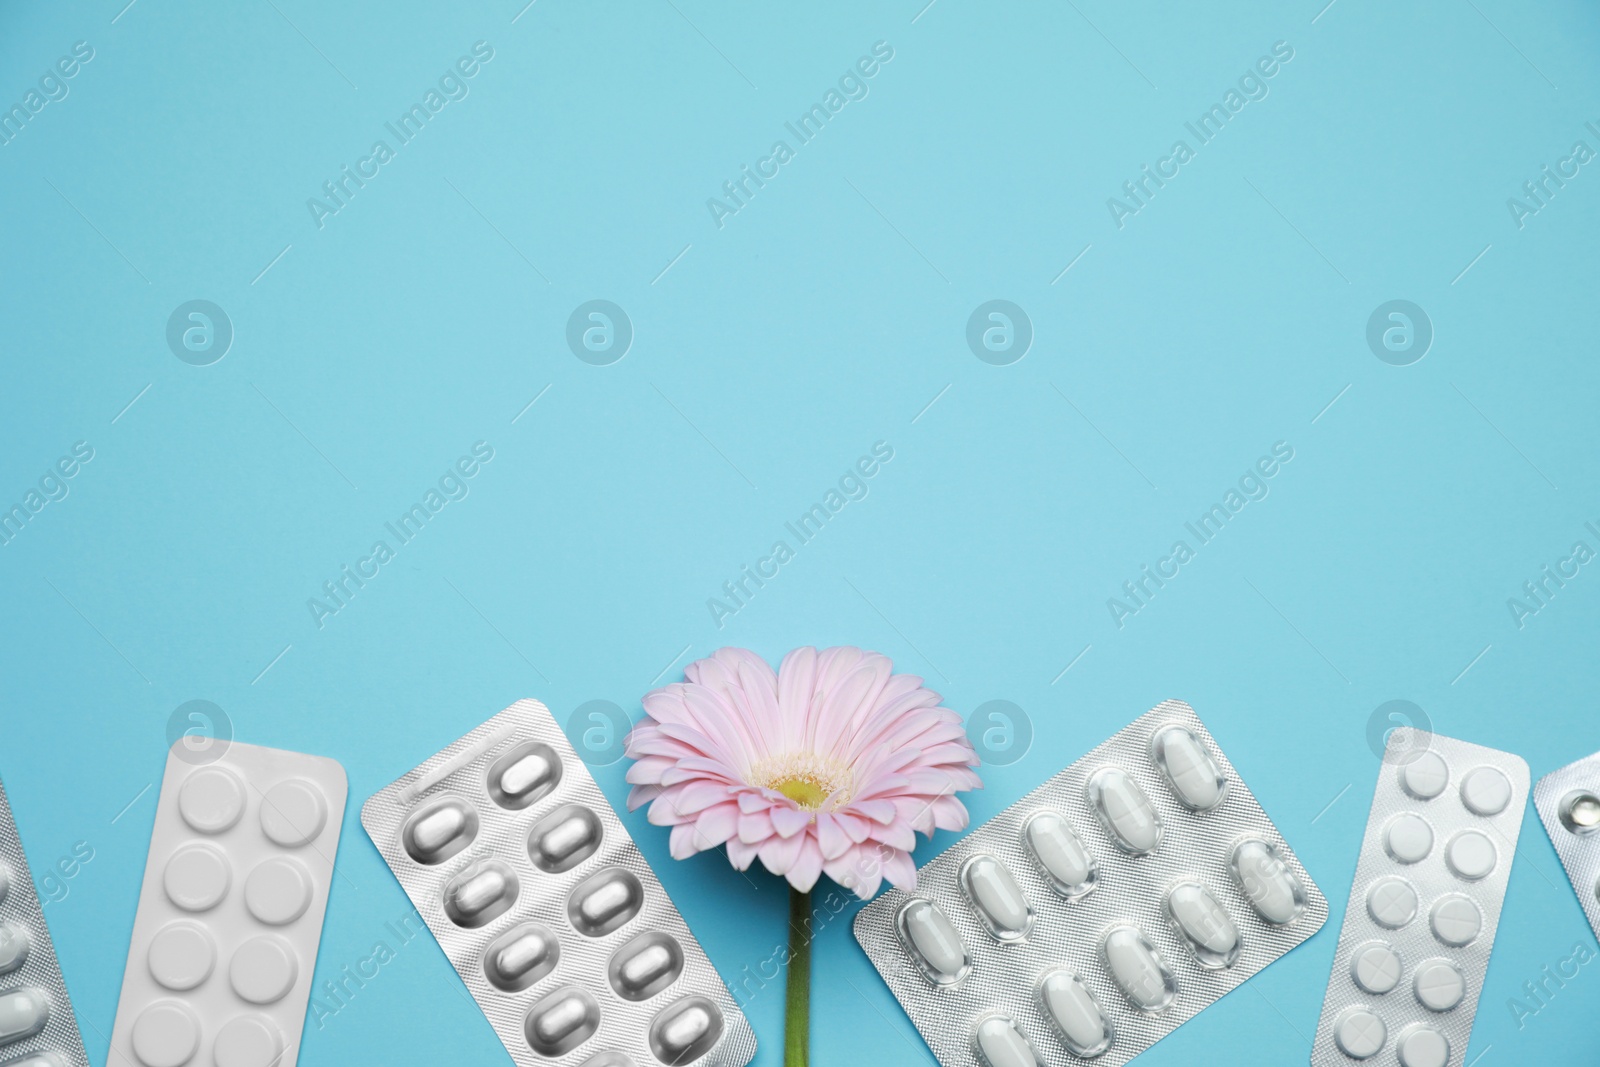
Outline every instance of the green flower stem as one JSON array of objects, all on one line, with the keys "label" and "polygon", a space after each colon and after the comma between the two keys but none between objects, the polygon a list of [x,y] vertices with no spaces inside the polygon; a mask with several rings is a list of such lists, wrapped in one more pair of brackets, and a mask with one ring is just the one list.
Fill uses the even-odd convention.
[{"label": "green flower stem", "polygon": [[809,1033],[811,937],[810,893],[790,889],[789,952],[786,992],[784,1067],[807,1067],[809,1058]]}]

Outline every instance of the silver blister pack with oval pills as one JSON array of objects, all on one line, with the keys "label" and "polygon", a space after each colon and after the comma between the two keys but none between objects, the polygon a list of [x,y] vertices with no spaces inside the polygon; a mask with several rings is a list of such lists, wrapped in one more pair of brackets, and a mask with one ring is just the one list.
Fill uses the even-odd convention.
[{"label": "silver blister pack with oval pills", "polygon": [[1407,1067],[1459,1067],[1463,1064],[1515,851],[1528,792],[1529,774],[1526,763],[1516,755],[1407,728],[1391,733],[1379,775],[1311,1057],[1314,1067],[1356,1067],[1365,1063]]},{"label": "silver blister pack with oval pills", "polygon": [[363,825],[518,1067],[742,1067],[754,1057],[754,1031],[617,816],[544,704],[522,699],[370,798],[362,808]]},{"label": "silver blister pack with oval pills", "polygon": [[1088,1062],[1112,1067],[1126,1062],[1314,933],[1327,920],[1327,902],[1201,721],[1186,704],[1170,700],[1153,709],[921,868],[915,893],[892,890],[863,908],[854,922],[855,936],[944,1067],[1060,1067]]},{"label": "silver blister pack with oval pills", "polygon": [[3,786],[0,786],[0,1062],[9,1067],[88,1067],[88,1062],[42,909]]},{"label": "silver blister pack with oval pills", "polygon": [[1545,775],[1535,785],[1533,791],[1535,807],[1592,928],[1600,938],[1600,752]]}]

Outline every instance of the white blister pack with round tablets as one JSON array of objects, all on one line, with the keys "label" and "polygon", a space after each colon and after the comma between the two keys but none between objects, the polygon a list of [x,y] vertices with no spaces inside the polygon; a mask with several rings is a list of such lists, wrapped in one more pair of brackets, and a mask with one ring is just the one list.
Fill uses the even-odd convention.
[{"label": "white blister pack with round tablets", "polygon": [[1600,752],[1545,775],[1534,785],[1533,794],[1536,809],[1593,930],[1600,938]]},{"label": "white blister pack with round tablets", "polygon": [[522,699],[376,794],[363,806],[362,823],[518,1067],[742,1067],[754,1057],[756,1042],[751,1026],[621,822],[544,704]]},{"label": "white blister pack with round tablets", "polygon": [[1153,709],[919,869],[916,892],[892,890],[861,909],[853,925],[857,939],[944,1067],[1061,1067],[1088,1061],[1108,1067],[1123,1064],[1313,934],[1328,918],[1326,900],[1192,709],[1170,700]]},{"label": "white blister pack with round tablets", "polygon": [[7,1067],[88,1067],[88,1062],[42,909],[4,789],[0,785],[0,1063]]},{"label": "white blister pack with round tablets", "polygon": [[331,759],[235,742],[183,738],[169,750],[111,1041],[111,1061],[123,1067],[293,1067],[297,1060],[347,794],[343,768]]},{"label": "white blister pack with round tablets", "polygon": [[1513,860],[1528,791],[1529,770],[1520,756],[1406,728],[1392,732],[1381,767],[1311,1058],[1314,1067],[1351,1067],[1366,1063],[1412,1067],[1459,1067],[1463,1062]]}]

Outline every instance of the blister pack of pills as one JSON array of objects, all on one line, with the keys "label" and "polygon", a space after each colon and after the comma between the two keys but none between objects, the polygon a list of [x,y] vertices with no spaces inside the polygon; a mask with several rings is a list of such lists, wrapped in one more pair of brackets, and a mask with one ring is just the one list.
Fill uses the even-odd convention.
[{"label": "blister pack of pills", "polygon": [[1326,900],[1190,706],[1167,700],[920,868],[916,893],[892,890],[863,908],[853,924],[857,939],[944,1067],[1027,1067],[1125,1063],[1314,933],[1328,918]]},{"label": "blister pack of pills", "polygon": [[331,759],[235,742],[183,738],[169,750],[111,1041],[111,1062],[122,1067],[292,1067],[296,1064],[344,810],[348,783],[341,765]]},{"label": "blister pack of pills", "polygon": [[1600,938],[1600,752],[1545,775],[1535,785],[1533,791],[1535,807],[1593,930]]},{"label": "blister pack of pills", "polygon": [[755,1038],[750,1025],[616,814],[544,705],[522,699],[366,801],[361,822],[518,1066],[741,1067],[754,1057]]},{"label": "blister pack of pills", "polygon": [[1381,767],[1311,1057],[1314,1067],[1347,1067],[1364,1062],[1416,1067],[1446,1067],[1463,1061],[1506,890],[1528,792],[1529,770],[1520,756],[1404,727],[1391,734]]},{"label": "blister pack of pills", "polygon": [[0,785],[0,1062],[9,1067],[89,1067],[47,926],[4,789]]}]

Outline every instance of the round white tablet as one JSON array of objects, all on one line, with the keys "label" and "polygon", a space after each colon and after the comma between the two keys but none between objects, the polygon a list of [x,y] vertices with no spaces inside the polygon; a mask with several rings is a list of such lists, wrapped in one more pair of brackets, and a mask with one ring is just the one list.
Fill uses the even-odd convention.
[{"label": "round white tablet", "polygon": [[1397,862],[1408,864],[1417,862],[1428,856],[1433,842],[1433,832],[1429,824],[1419,815],[1412,813],[1403,813],[1392,820],[1385,829],[1384,842],[1386,850]]},{"label": "round white tablet", "polygon": [[185,991],[201,985],[210,975],[215,964],[216,949],[210,934],[199,924],[183,920],[169,923],[157,932],[148,949],[146,961],[151,976],[163,987],[176,991]]},{"label": "round white tablet", "polygon": [[1448,894],[1435,901],[1430,914],[1430,924],[1435,937],[1443,944],[1453,947],[1460,947],[1471,943],[1481,931],[1482,920],[1480,911],[1470,899],[1460,894]]},{"label": "round white tablet", "polygon": [[1512,785],[1505,775],[1496,768],[1484,766],[1469,772],[1463,780],[1461,788],[1462,803],[1472,812],[1485,817],[1497,815],[1505,809],[1511,797]]},{"label": "round white tablet", "polygon": [[182,1004],[175,1001],[158,1001],[145,1009],[137,1018],[132,1028],[131,1041],[134,1054],[145,1067],[179,1067],[192,1059],[198,1048],[200,1033],[199,1025],[191,1011]]},{"label": "round white tablet", "polygon": [[313,893],[313,881],[305,866],[291,857],[277,856],[265,860],[255,867],[245,879],[244,898],[247,909],[257,920],[269,925],[284,925],[297,919],[308,909]]},{"label": "round white tablet", "polygon": [[1403,927],[1415,917],[1418,904],[1417,894],[1410,884],[1401,878],[1391,876],[1382,878],[1373,883],[1367,894],[1368,911],[1373,920],[1381,926],[1392,929]]},{"label": "round white tablet", "polygon": [[1351,959],[1351,973],[1355,984],[1365,992],[1376,995],[1386,994],[1396,987],[1401,977],[1402,965],[1400,958],[1389,945],[1383,942],[1372,942],[1356,949]]},{"label": "round white tablet", "polygon": [[216,1067],[270,1067],[279,1062],[283,1052],[282,1034],[273,1023],[260,1016],[246,1015],[233,1018],[220,1029],[215,1040],[213,1055]]},{"label": "round white tablet", "polygon": [[1446,863],[1459,878],[1470,881],[1480,880],[1492,872],[1496,864],[1497,854],[1495,847],[1486,835],[1474,830],[1467,830],[1456,835],[1448,844],[1446,850]]},{"label": "round white tablet", "polygon": [[221,767],[212,766],[195,770],[183,783],[179,790],[178,807],[182,819],[196,831],[207,834],[221,833],[237,823],[245,807],[246,795],[243,785],[235,774]]},{"label": "round white tablet", "polygon": [[231,882],[231,871],[225,856],[215,848],[205,843],[195,843],[180,848],[168,860],[163,872],[163,887],[168,898],[181,909],[192,912],[205,911],[217,905],[226,895]]},{"label": "round white tablet", "polygon": [[1402,765],[1399,774],[1400,785],[1410,795],[1421,800],[1430,800],[1444,791],[1449,779],[1449,770],[1441,756],[1431,751],[1424,751]]},{"label": "round white tablet", "polygon": [[255,1004],[271,1004],[283,998],[293,985],[298,973],[298,961],[293,951],[283,939],[269,935],[254,938],[245,942],[236,950],[230,963],[229,978],[234,991],[243,999]]},{"label": "round white tablet", "polygon": [[1427,960],[1418,967],[1414,981],[1415,998],[1425,1007],[1434,1012],[1446,1012],[1457,1006],[1465,995],[1465,980],[1459,969],[1448,961],[1441,959]]},{"label": "round white tablet", "polygon": [[1442,1034],[1430,1028],[1421,1027],[1404,1033],[1397,1043],[1398,1058],[1402,1067],[1445,1067],[1449,1058],[1449,1043]]},{"label": "round white tablet", "polygon": [[1335,1024],[1334,1031],[1335,1042],[1344,1053],[1354,1059],[1367,1059],[1377,1054],[1383,1047],[1387,1034],[1386,1026],[1378,1016],[1364,1009],[1353,1009],[1342,1014]]},{"label": "round white tablet", "polygon": [[259,815],[261,827],[266,836],[275,843],[288,848],[296,848],[306,844],[321,833],[327,818],[327,804],[320,790],[313,783],[300,779],[291,779],[272,786],[264,795]]}]

